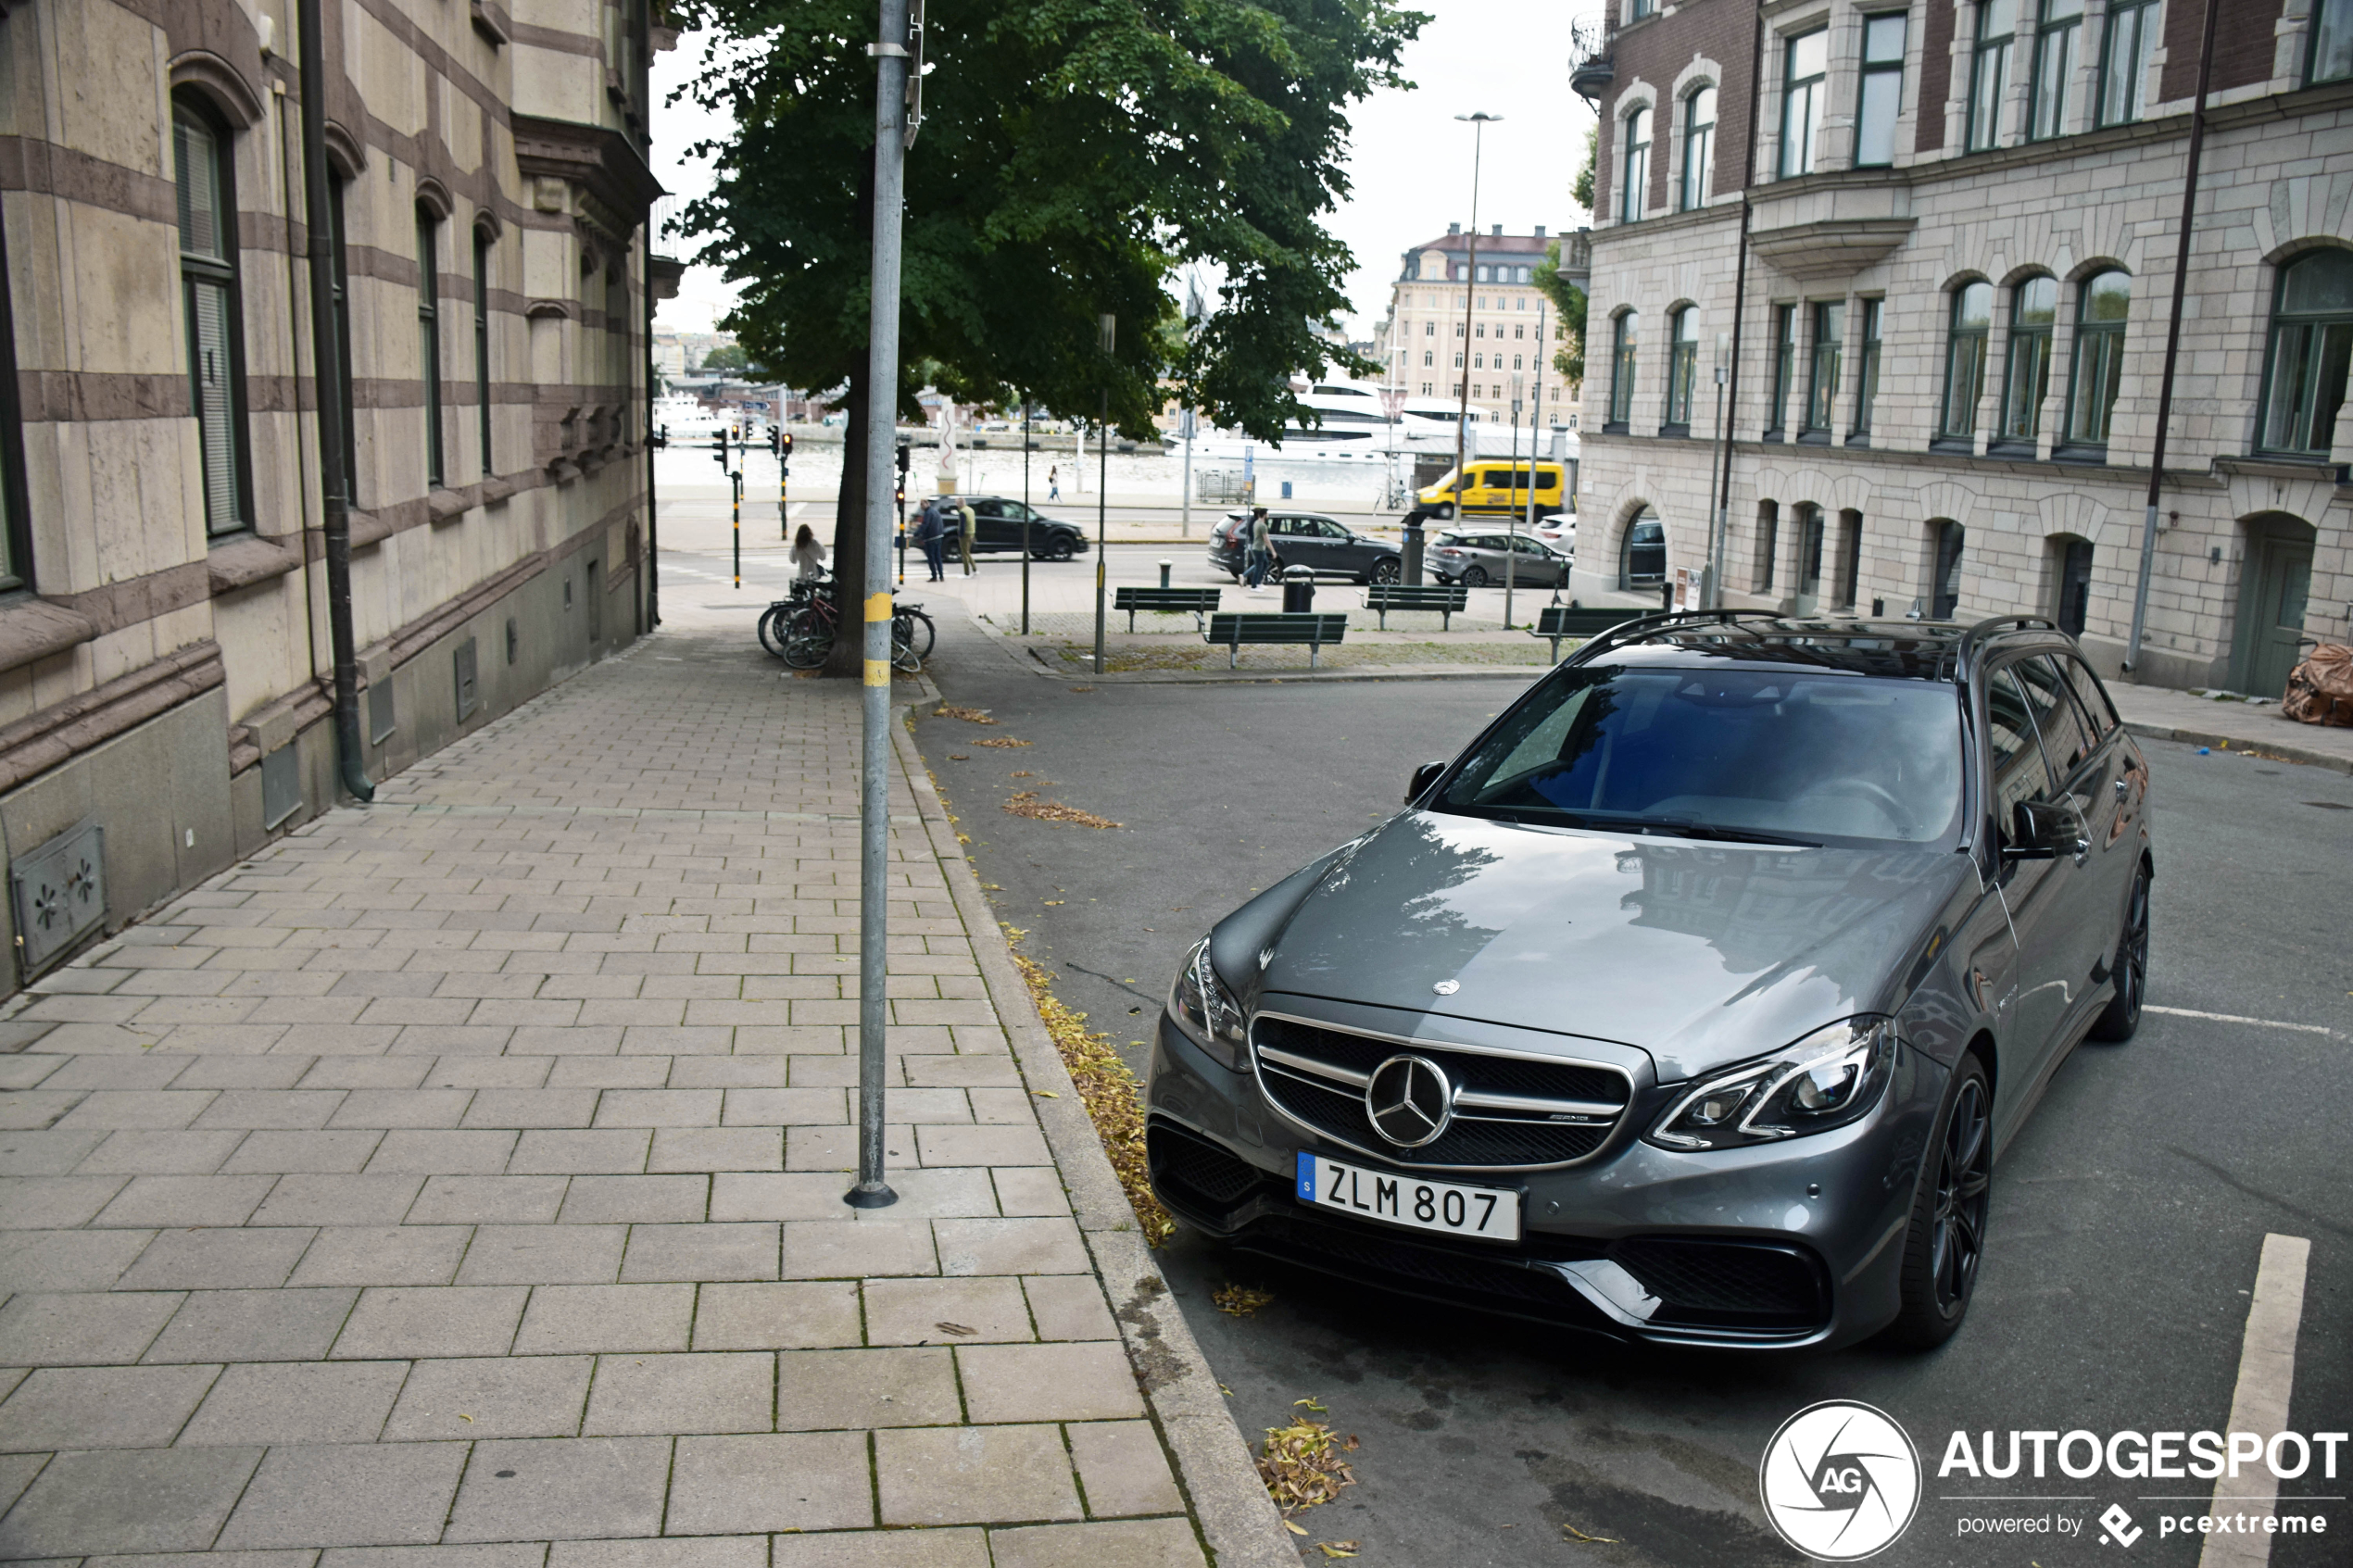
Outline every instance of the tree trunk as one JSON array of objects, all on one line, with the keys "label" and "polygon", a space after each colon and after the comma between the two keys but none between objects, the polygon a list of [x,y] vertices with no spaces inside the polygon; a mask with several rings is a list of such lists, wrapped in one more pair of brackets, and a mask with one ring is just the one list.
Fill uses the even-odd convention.
[{"label": "tree trunk", "polygon": [[862,614],[867,542],[866,467],[868,373],[862,365],[849,376],[841,482],[839,485],[831,561],[841,614],[839,632],[822,671],[824,677],[862,678]]}]

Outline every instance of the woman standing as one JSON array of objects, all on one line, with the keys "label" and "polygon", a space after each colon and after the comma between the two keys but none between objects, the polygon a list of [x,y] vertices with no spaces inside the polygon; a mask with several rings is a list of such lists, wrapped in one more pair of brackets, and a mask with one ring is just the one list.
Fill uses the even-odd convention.
[{"label": "woman standing", "polygon": [[1049,484],[1049,501],[1059,501],[1058,465],[1050,465],[1048,479]]},{"label": "woman standing", "polygon": [[790,552],[790,558],[795,567],[794,581],[796,584],[814,581],[823,574],[826,552],[806,522],[799,527]]}]

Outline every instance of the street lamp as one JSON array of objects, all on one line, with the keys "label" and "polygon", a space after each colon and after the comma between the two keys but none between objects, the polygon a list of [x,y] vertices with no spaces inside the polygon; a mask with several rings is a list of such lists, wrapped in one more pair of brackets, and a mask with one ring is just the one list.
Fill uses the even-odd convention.
[{"label": "street lamp", "polygon": [[[1478,200],[1485,124],[1501,122],[1502,118],[1479,111],[1453,118],[1474,125],[1474,166],[1467,257],[1464,276],[1466,288],[1463,355],[1468,355],[1478,232]],[[1458,416],[1453,513],[1459,520],[1462,495],[1466,487],[1464,477],[1467,419],[1467,372],[1457,364]],[[1403,539],[1404,581],[1417,585],[1421,581],[1422,540],[1417,515],[1411,519]]]}]

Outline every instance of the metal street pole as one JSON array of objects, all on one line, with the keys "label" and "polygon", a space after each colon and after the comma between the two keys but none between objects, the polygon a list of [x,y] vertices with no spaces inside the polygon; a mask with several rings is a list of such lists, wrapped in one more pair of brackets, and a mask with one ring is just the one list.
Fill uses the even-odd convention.
[{"label": "metal street pole", "polygon": [[860,985],[858,1035],[860,1124],[858,1180],[844,1200],[855,1208],[880,1208],[897,1201],[886,1180],[887,942],[891,596],[888,555],[900,346],[900,249],[911,31],[908,0],[881,0],[879,42],[868,46],[877,64],[866,434],[865,537],[862,653]]},{"label": "metal street pole", "polygon": [[1537,436],[1541,414],[1543,352],[1541,345],[1546,342],[1545,333],[1546,312],[1544,306],[1540,303],[1537,344],[1532,391],[1529,406],[1529,486],[1525,507],[1526,522],[1533,536],[1538,458]]},{"label": "metal street pole", "polygon": [[1099,319],[1101,335],[1100,345],[1105,358],[1105,379],[1101,402],[1101,416],[1098,432],[1099,463],[1098,506],[1099,513],[1095,600],[1094,671],[1100,675],[1105,667],[1107,542],[1107,458],[1109,441],[1108,407],[1108,380],[1115,344],[1116,316],[1104,313]]},{"label": "metal street pole", "polygon": [[1180,424],[1184,440],[1184,450],[1182,474],[1182,495],[1180,506],[1180,538],[1189,538],[1190,476],[1195,420],[1194,411],[1189,406],[1180,410]]},{"label": "metal street pole", "polygon": [[1030,633],[1030,585],[1031,537],[1030,529],[1032,403],[1026,395],[1024,405],[1023,522],[1022,544],[1022,609],[1021,631],[1026,637]]},{"label": "metal street pole", "polygon": [[[1480,111],[1453,117],[1459,121],[1473,123],[1475,134],[1474,165],[1467,257],[1464,275],[1465,291],[1464,349],[1458,352],[1456,364],[1458,398],[1457,443],[1453,510],[1454,521],[1461,519],[1461,498],[1467,486],[1464,476],[1467,425],[1467,397],[1466,365],[1472,317],[1478,232],[1478,205],[1484,125],[1500,121],[1502,118]],[[1423,540],[1418,518],[1411,515],[1403,544],[1404,582],[1413,585],[1421,583]]]},{"label": "metal street pole", "polygon": [[[1505,598],[1504,626],[1506,631],[1512,629],[1516,574],[1516,532],[1519,521],[1518,509],[1515,507],[1507,515],[1507,546],[1505,566]],[[1513,395],[1510,406],[1511,424],[1511,474],[1516,486],[1519,478],[1517,451],[1519,414],[1521,410],[1520,378],[1516,375],[1513,379]],[[1534,472],[1532,437],[1529,476],[1532,499]]]},{"label": "metal street pole", "polygon": [[[1728,529],[1728,497],[1719,492],[1710,518],[1710,541],[1707,591],[1703,597],[1703,608],[1717,609],[1722,608],[1722,577]],[[1726,436],[1724,405],[1728,377],[1729,333],[1718,332],[1714,377],[1716,384],[1714,456],[1711,460],[1711,487],[1717,471],[1722,468],[1722,445]]]}]

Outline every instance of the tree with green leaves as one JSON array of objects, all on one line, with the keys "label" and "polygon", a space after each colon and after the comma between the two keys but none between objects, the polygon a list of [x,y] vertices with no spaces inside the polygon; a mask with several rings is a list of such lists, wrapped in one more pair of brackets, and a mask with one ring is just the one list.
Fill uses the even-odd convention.
[{"label": "tree with green leaves", "polygon": [[1552,302],[1566,335],[1563,346],[1555,352],[1551,362],[1573,388],[1581,386],[1584,371],[1584,350],[1588,306],[1587,291],[1559,274],[1562,241],[1556,238],[1549,244],[1543,259],[1535,267],[1532,276],[1535,283]]},{"label": "tree with green leaves", "polygon": [[[1067,414],[1108,418],[1125,435],[1148,440],[1165,379],[1209,420],[1272,439],[1300,409],[1290,378],[1374,368],[1318,335],[1348,305],[1340,284],[1353,259],[1323,221],[1349,188],[1343,167],[1351,107],[1378,86],[1399,85],[1398,55],[1428,18],[1384,0],[932,0],[925,10],[921,132],[906,160],[900,330],[901,363],[961,403],[1017,406],[1025,397]],[[733,136],[695,149],[718,160],[713,192],[687,207],[683,228],[743,292],[725,324],[769,370],[795,386],[847,388],[849,453],[863,452],[875,95],[875,7],[862,0],[684,0],[671,15],[718,38],[689,94],[735,119]],[[851,457],[837,501],[835,571],[857,582],[864,558],[864,466]],[[1217,306],[1182,332],[1166,286],[1175,270],[1198,263],[1224,277]],[[1099,348],[1101,315],[1119,320],[1114,351]],[[901,412],[912,411],[916,378],[901,374]],[[855,647],[836,650],[840,673],[856,673]]]},{"label": "tree with green leaves", "polygon": [[703,357],[698,369],[705,372],[732,370],[740,371],[749,369],[749,361],[746,348],[740,342],[716,345]]}]

